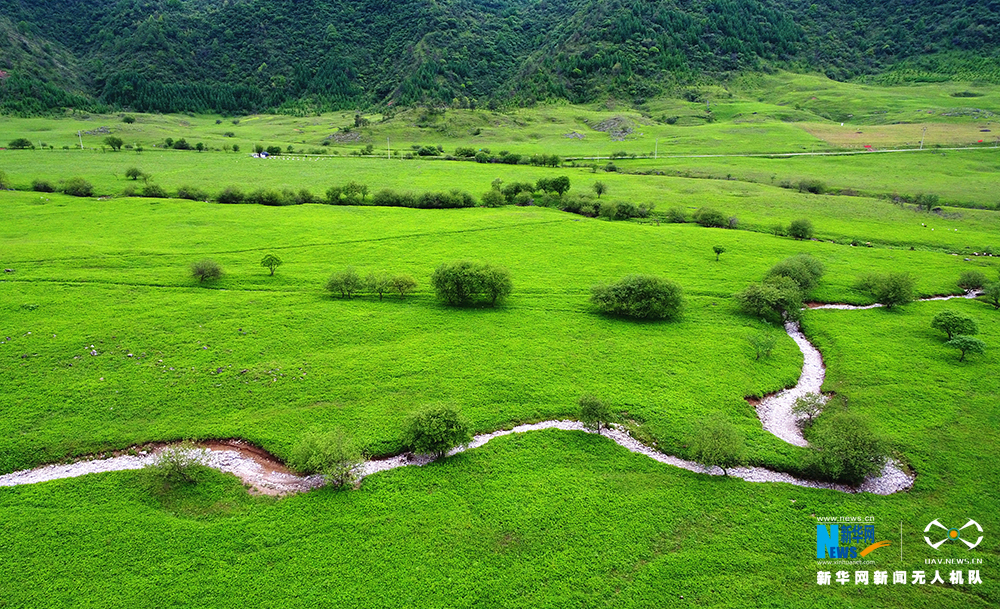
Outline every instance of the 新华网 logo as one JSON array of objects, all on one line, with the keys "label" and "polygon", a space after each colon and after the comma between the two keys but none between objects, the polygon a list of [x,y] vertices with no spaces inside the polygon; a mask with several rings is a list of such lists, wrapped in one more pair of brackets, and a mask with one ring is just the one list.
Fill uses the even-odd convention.
[{"label": "\u65b0\u534e\u7f51 logo", "polygon": [[979,535],[977,540],[973,543],[964,538],[961,531],[973,525],[980,533],[984,532],[980,524],[973,520],[969,520],[966,524],[959,528],[950,528],[945,526],[936,519],[925,527],[924,532],[929,533],[934,526],[943,529],[947,532],[944,538],[936,542],[932,542],[929,536],[925,535],[924,540],[929,546],[936,550],[947,541],[953,541],[957,540],[962,542],[972,549],[976,547],[981,543],[983,536]]},{"label": "\u65b0\u534e\u7f51 logo", "polygon": [[816,553],[817,559],[854,559],[863,558],[875,550],[892,544],[888,541],[875,542],[875,526],[871,524],[858,525],[840,524],[826,525],[817,523]]}]

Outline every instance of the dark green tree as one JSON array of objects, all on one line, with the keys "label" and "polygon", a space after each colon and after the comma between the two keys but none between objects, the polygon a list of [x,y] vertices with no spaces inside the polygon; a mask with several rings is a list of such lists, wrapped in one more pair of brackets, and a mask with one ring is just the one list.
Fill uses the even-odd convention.
[{"label": "dark green tree", "polygon": [[963,362],[968,353],[977,354],[981,354],[985,352],[986,343],[978,339],[971,336],[957,335],[945,344],[956,349],[960,350],[961,354],[959,362]]},{"label": "dark green tree", "polygon": [[273,276],[276,269],[282,264],[282,260],[276,256],[272,254],[267,254],[261,259],[260,265],[265,268],[269,269],[270,273],[270,276]]},{"label": "dark green tree", "polygon": [[953,339],[957,335],[963,335],[970,336],[978,334],[978,325],[974,319],[966,315],[949,310],[944,310],[935,315],[932,321],[931,326],[946,333],[949,340]]},{"label": "dark green tree", "polygon": [[604,182],[600,181],[596,181],[593,185],[593,189],[598,198],[599,198],[608,191],[607,186]]},{"label": "dark green tree", "polygon": [[115,151],[119,151],[124,144],[123,140],[121,138],[114,136],[108,136],[103,139],[104,143]]},{"label": "dark green tree", "polygon": [[808,240],[812,238],[814,233],[813,225],[809,219],[799,219],[791,222],[788,229],[789,236],[801,240]]},{"label": "dark green tree", "polygon": [[191,269],[192,276],[197,277],[200,283],[206,280],[214,280],[220,278],[223,274],[221,266],[213,260],[207,259],[193,263]]},{"label": "dark green tree", "polygon": [[469,443],[473,438],[468,424],[457,408],[449,405],[441,405],[428,407],[409,416],[406,421],[403,434],[403,443],[416,454],[429,454],[439,457],[444,456],[451,449]]},{"label": "dark green tree", "polygon": [[719,261],[720,257],[721,254],[726,252],[726,250],[723,246],[715,245],[717,246],[713,246],[713,251],[716,255],[716,261]]},{"label": "dark green tree", "polygon": [[675,319],[681,315],[684,305],[683,291],[679,285],[673,282],[659,277],[643,275],[630,275],[613,284],[593,286],[591,290],[591,300],[602,313],[645,319]]},{"label": "dark green tree", "polygon": [[854,485],[860,484],[867,476],[875,474],[881,471],[888,457],[888,450],[884,442],[873,433],[867,420],[856,414],[848,411],[839,411],[827,416],[822,417],[813,425],[809,439],[815,451],[813,455],[813,464],[821,474],[834,480]]}]

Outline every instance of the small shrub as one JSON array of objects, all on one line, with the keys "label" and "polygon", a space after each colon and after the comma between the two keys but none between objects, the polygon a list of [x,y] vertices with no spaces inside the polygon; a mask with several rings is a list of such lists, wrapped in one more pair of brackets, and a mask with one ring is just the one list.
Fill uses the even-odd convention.
[{"label": "small shrub", "polygon": [[244,203],[245,197],[241,189],[237,187],[226,187],[216,198],[217,201],[222,204],[239,204]]},{"label": "small shrub", "polygon": [[860,278],[855,286],[858,290],[869,294],[874,300],[889,309],[906,304],[913,301],[914,279],[907,273],[892,272],[885,274],[871,273]]},{"label": "small shrub", "polygon": [[144,186],[141,192],[141,197],[156,198],[167,198],[168,196],[167,192],[159,185],[150,183]]},{"label": "small shrub", "polygon": [[430,454],[440,458],[453,448],[467,444],[472,440],[472,435],[465,419],[455,407],[447,405],[426,408],[411,415],[406,422],[403,435],[403,443],[416,454]]},{"label": "small shrub", "polygon": [[348,266],[344,271],[336,272],[331,276],[326,285],[326,289],[334,294],[338,293],[344,298],[350,298],[362,288],[362,281],[360,277],[353,266]]},{"label": "small shrub", "polygon": [[668,209],[665,215],[665,221],[669,223],[686,223],[687,221],[686,213],[684,209],[680,207],[673,207]]},{"label": "small shrub", "polygon": [[580,416],[580,420],[588,429],[595,429],[600,433],[603,428],[608,428],[612,417],[610,409],[606,404],[596,397],[589,394],[585,394],[579,398]]},{"label": "small shrub", "polygon": [[958,286],[963,290],[967,292],[982,289],[987,282],[985,274],[979,271],[971,270],[962,272],[958,281]]},{"label": "small shrub", "polygon": [[718,262],[721,254],[726,252],[726,251],[725,247],[717,245],[713,247],[713,251],[716,255],[716,261]]},{"label": "small shrub", "polygon": [[814,194],[824,194],[827,189],[825,183],[817,179],[807,179],[799,181],[798,185],[798,190],[801,192],[808,192]]},{"label": "small shrub", "polygon": [[777,343],[777,339],[776,335],[770,332],[763,331],[749,335],[747,339],[755,354],[755,362],[763,358],[769,358],[773,350]]},{"label": "small shrub", "polygon": [[205,259],[192,264],[191,271],[193,276],[198,278],[200,283],[206,280],[214,280],[220,278],[223,273],[220,265],[213,260]]},{"label": "small shrub", "polygon": [[681,287],[674,282],[654,276],[638,275],[629,275],[614,284],[594,286],[591,291],[591,302],[595,304],[602,313],[619,315],[641,319],[674,319],[680,316],[683,310],[684,300]]},{"label": "small shrub", "polygon": [[697,210],[693,217],[694,221],[700,225],[706,227],[722,228],[728,226],[728,219],[721,211],[711,208],[704,207]]},{"label": "small shrub", "polygon": [[808,240],[812,238],[814,233],[813,225],[809,219],[799,219],[791,222],[788,229],[789,236],[799,240]]},{"label": "small shrub", "polygon": [[34,147],[30,140],[26,138],[16,138],[8,143],[8,148],[13,149],[25,149]]},{"label": "small shrub", "polygon": [[691,455],[694,460],[708,467],[718,466],[723,470],[724,475],[728,476],[728,469],[746,464],[746,450],[743,436],[731,422],[719,415],[711,417],[701,425],[690,442]]},{"label": "small shrub", "polygon": [[36,179],[32,181],[32,190],[37,192],[41,192],[50,193],[55,192],[55,188],[52,183],[46,180],[40,179]]},{"label": "small shrub", "polygon": [[83,178],[75,177],[66,180],[63,185],[63,192],[68,195],[82,197],[88,197],[92,196],[94,190],[93,185]]},{"label": "small shrub", "polygon": [[491,189],[482,196],[482,203],[484,207],[493,208],[505,205],[506,201],[502,193],[495,189]]},{"label": "small shrub", "polygon": [[151,472],[163,488],[162,490],[168,490],[175,485],[196,483],[198,471],[205,468],[205,455],[203,451],[198,449],[190,442],[183,442],[165,448],[158,454],[154,462],[146,466],[147,471]]},{"label": "small shrub", "polygon": [[988,284],[984,287],[982,297],[984,301],[992,305],[996,309],[1000,309],[1000,281]]},{"label": "small shrub", "polygon": [[814,393],[808,393],[796,399],[792,407],[792,412],[796,415],[800,427],[805,428],[811,427],[815,419],[822,411],[826,403],[826,399],[823,395]]},{"label": "small shrub", "polygon": [[206,201],[210,199],[210,196],[207,192],[200,188],[191,186],[183,186],[178,188],[177,195],[178,198],[196,201]]},{"label": "small shrub", "polygon": [[341,488],[355,481],[360,467],[364,460],[363,454],[343,430],[338,429],[325,434],[313,431],[305,433],[292,450],[288,464],[295,470],[308,474],[321,474],[327,484]]}]

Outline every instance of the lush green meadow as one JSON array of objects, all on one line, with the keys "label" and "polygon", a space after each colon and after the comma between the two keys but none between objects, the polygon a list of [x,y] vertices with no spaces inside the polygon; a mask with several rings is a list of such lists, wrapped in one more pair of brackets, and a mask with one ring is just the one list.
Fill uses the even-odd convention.
[{"label": "lush green meadow", "polygon": [[[802,194],[779,183],[810,178],[865,192],[937,193],[945,201],[990,203],[995,150],[844,157],[615,160],[624,171],[663,171],[669,175],[640,175],[569,166],[556,168],[346,156],[362,142],[329,146],[342,154],[258,160],[245,153],[255,141],[309,148],[354,117],[349,113],[319,117],[138,117],[131,127],[105,118],[0,119],[0,143],[31,131],[57,150],[0,151],[0,167],[19,191],[0,191],[0,300],[0,473],[154,441],[240,437],[284,458],[304,432],[342,427],[375,455],[399,453],[405,416],[427,404],[454,404],[480,433],[532,421],[576,417],[581,393],[602,397],[640,435],[666,453],[683,456],[705,418],[721,412],[744,434],[751,463],[799,474],[808,453],[765,432],[747,400],[796,383],[803,356],[782,330],[738,313],[732,295],[785,257],[808,252],[827,267],[813,301],[869,303],[854,285],[867,272],[909,271],[920,295],[954,294],[962,271],[978,270],[995,281],[1000,265],[983,251],[1000,249],[999,212],[948,207],[936,214],[869,197]],[[428,466],[374,474],[354,491],[323,489],[280,499],[252,497],[230,476],[203,470],[196,485],[157,492],[143,472],[116,473],[0,489],[0,607],[335,606],[352,607],[658,607],[686,603],[707,607],[986,607],[999,605],[997,428],[1000,424],[1000,313],[979,300],[913,303],[894,311],[806,311],[802,328],[823,354],[828,373],[825,387],[867,418],[917,480],[912,490],[881,497],[703,476],[654,462],[591,434],[550,431],[512,436]],[[374,116],[365,138],[453,147],[487,140],[491,149],[566,155],[646,148],[659,137],[677,150],[777,151],[829,147],[803,125],[831,125],[845,107],[868,125],[884,124],[883,104],[901,121],[930,107],[937,122],[945,110],[994,103],[991,88],[974,100],[950,95],[974,85],[939,84],[880,89],[804,76],[779,75],[698,92],[703,101],[652,100],[643,108],[548,106],[514,113],[402,111],[383,124]],[[601,201],[654,203],[657,212],[640,222],[593,219],[538,206],[433,210],[316,204],[272,207],[121,196],[133,165],[171,192],[189,184],[214,194],[225,187],[324,190],[351,181],[403,191],[466,190],[478,199],[498,177],[506,183],[569,175],[573,193],[588,193],[597,179],[609,186]],[[658,274],[681,284],[688,302],[679,321],[643,324],[599,315],[588,301],[590,287],[632,273]],[[434,300],[428,278],[439,263],[463,258],[508,267],[515,292],[498,307],[449,308]],[[817,586],[816,570],[931,570],[924,558],[983,558],[981,585]],[[815,564],[816,516],[874,516],[877,538],[894,542],[861,567]],[[360,272],[410,273],[419,283],[412,296],[333,298],[323,287],[329,275],[350,265]],[[930,323],[945,308],[976,317],[987,351],[961,362]],[[144,153],[60,150],[94,122],[132,130]],[[933,551],[923,543],[923,527],[934,518],[953,526],[972,518],[984,525],[986,540],[973,553],[954,543]],[[707,205],[738,219],[738,231],[663,222],[669,207],[690,213]],[[645,134],[620,143],[592,130],[581,140],[563,134],[623,114]],[[93,182],[98,199],[26,191],[34,178],[60,182],[76,175]],[[181,136],[216,147],[239,140],[241,153],[153,150],[161,138]],[[811,218],[818,239],[803,241],[772,235],[772,227]],[[773,355],[757,361],[746,337],[764,330],[779,338]],[[189,265],[208,257],[222,264],[223,278],[199,284]],[[273,277],[258,263],[270,252],[284,260]],[[966,127],[975,119],[960,115],[938,124]],[[707,97],[718,119],[702,121]]]}]

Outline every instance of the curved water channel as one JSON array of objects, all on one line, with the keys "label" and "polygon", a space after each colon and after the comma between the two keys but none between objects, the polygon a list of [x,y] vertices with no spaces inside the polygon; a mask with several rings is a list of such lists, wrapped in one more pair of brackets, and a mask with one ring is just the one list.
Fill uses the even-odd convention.
[{"label": "curved water channel", "polygon": [[[205,465],[238,476],[254,493],[281,495],[306,491],[324,484],[321,476],[298,476],[265,451],[240,440],[198,442],[193,455]],[[798,346],[804,357],[802,372],[796,386],[767,397],[754,405],[764,429],[784,441],[797,446],[808,446],[799,428],[791,408],[796,399],[808,393],[819,394],[825,377],[822,355],[808,340],[795,323],[787,323],[784,329]],[[0,487],[29,484],[96,473],[141,469],[156,462],[165,446],[135,449],[109,458],[90,458],[67,464],[56,464],[0,475]],[[830,489],[845,492],[864,492],[887,495],[912,487],[914,477],[902,471],[897,463],[889,461],[878,476],[868,477],[859,487],[809,480],[761,467],[728,468],[728,475],[752,482],[782,482],[804,487]],[[661,463],[708,475],[723,475],[723,470],[659,452],[637,441],[622,427],[614,426],[599,433],[630,451],[644,455]],[[521,425],[508,429],[475,436],[469,444],[450,451],[450,455],[481,447],[494,438],[512,434],[551,429],[597,433],[576,420],[558,420]],[[357,471],[359,479],[378,472],[408,466],[422,466],[433,461],[430,456],[407,454],[365,461]],[[810,305],[811,309],[857,310],[875,308],[882,305],[857,306],[838,304]],[[975,298],[977,292],[964,295],[926,298],[920,300],[946,300],[954,298]]]}]

